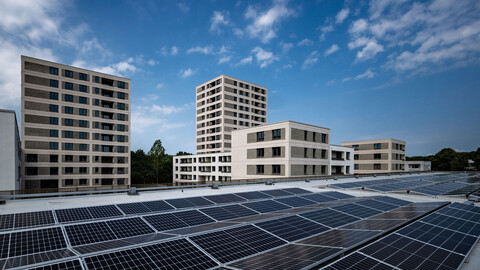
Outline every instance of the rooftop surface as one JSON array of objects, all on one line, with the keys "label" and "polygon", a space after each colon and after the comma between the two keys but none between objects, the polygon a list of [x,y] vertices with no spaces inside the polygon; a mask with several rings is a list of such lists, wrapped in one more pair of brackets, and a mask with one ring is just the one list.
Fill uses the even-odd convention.
[{"label": "rooftop surface", "polygon": [[[344,269],[347,264],[357,269],[375,263],[377,267],[389,267],[393,269],[410,269],[408,262],[415,259],[415,267],[424,266],[450,267],[449,269],[479,269],[480,207],[465,205],[465,195],[428,195],[418,192],[404,192],[398,189],[393,192],[374,191],[379,185],[392,188],[392,182],[403,183],[402,187],[410,185],[423,191],[450,192],[453,188],[468,190],[461,183],[474,182],[475,178],[465,174],[422,174],[416,175],[352,178],[287,182],[278,182],[273,185],[258,184],[222,186],[218,189],[200,188],[142,192],[138,195],[114,194],[34,199],[9,201],[0,207],[1,241],[5,248],[1,253],[0,265],[4,269],[51,265],[63,269],[102,269],[115,262],[115,267],[122,268],[132,264],[151,269],[166,265],[175,268],[195,267],[199,269],[221,267],[225,269],[261,269],[311,268]],[[433,249],[426,255],[408,253],[408,246],[421,246],[426,250]],[[372,251],[373,247],[395,254],[396,258],[384,258]],[[391,250],[399,240],[405,244],[397,254]],[[419,233],[428,229],[437,233],[424,237]],[[434,258],[432,254],[444,254],[440,259]],[[415,184],[414,180],[421,181],[422,185]],[[456,186],[445,185],[451,182]]]}]

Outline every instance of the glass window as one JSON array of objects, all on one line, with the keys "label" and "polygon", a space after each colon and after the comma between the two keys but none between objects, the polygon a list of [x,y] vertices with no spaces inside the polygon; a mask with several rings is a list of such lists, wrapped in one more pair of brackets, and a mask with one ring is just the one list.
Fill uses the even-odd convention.
[{"label": "glass window", "polygon": [[79,144],[79,150],[82,151],[87,151],[88,147],[87,144]]},{"label": "glass window", "polygon": [[52,92],[50,92],[50,99],[54,100],[58,100],[58,93]]},{"label": "glass window", "polygon": [[58,155],[50,155],[50,162],[58,162]]},{"label": "glass window", "polygon": [[87,116],[88,112],[87,109],[79,109],[79,115],[82,115]]},{"label": "glass window", "polygon": [[355,150],[359,150],[359,145],[352,145],[353,149]]},{"label": "glass window", "polygon": [[95,110],[97,111],[94,111],[95,116],[98,117],[99,115],[99,111]]},{"label": "glass window", "polygon": [[379,153],[375,154],[374,155],[374,159],[381,159],[381,154]]},{"label": "glass window", "polygon": [[87,74],[81,73],[79,73],[79,79],[82,80],[87,81]]},{"label": "glass window", "polygon": [[65,122],[65,126],[73,126],[73,119],[66,119],[64,120]]},{"label": "glass window", "polygon": [[73,78],[73,71],[67,70],[65,70],[65,77],[68,77]]},{"label": "glass window", "polygon": [[58,125],[58,118],[56,117],[50,117],[50,124],[57,125]]},{"label": "glass window", "polygon": [[125,110],[125,104],[123,103],[118,103],[118,104],[117,108],[121,110]]},{"label": "glass window", "polygon": [[125,89],[125,82],[117,81],[117,85],[119,89],[120,88]]},{"label": "glass window", "polygon": [[57,69],[59,68],[51,67],[50,68],[50,74],[57,75],[58,75],[59,70]]},{"label": "glass window", "polygon": [[87,98],[85,97],[79,97],[79,103],[86,104],[87,104]]},{"label": "glass window", "polygon": [[64,134],[65,138],[73,138],[73,132],[71,131],[65,131]]},{"label": "glass window", "polygon": [[64,149],[67,150],[73,150],[73,143],[65,143],[64,145]]},{"label": "glass window", "polygon": [[72,90],[73,90],[73,83],[71,83],[65,82],[65,89]]},{"label": "glass window", "polygon": [[117,95],[118,98],[121,99],[125,99],[125,93],[122,92],[118,92]]},{"label": "glass window", "polygon": [[66,94],[65,97],[65,101],[72,102],[73,102],[73,95],[70,95]]},{"label": "glass window", "polygon": [[79,132],[79,138],[82,139],[87,139],[88,137],[87,133],[85,132]]},{"label": "glass window", "polygon": [[374,149],[382,149],[382,144],[380,143],[375,143],[374,145]]},{"label": "glass window", "polygon": [[95,99],[95,105],[99,105],[99,100],[97,99]]},{"label": "glass window", "polygon": [[264,132],[257,132],[257,141],[264,141]]},{"label": "glass window", "polygon": [[125,114],[118,114],[117,117],[118,115],[118,120],[125,121]]},{"label": "glass window", "polygon": [[280,139],[281,137],[281,129],[277,129],[272,131],[273,135],[272,134],[273,139]]},{"label": "glass window", "polygon": [[100,79],[98,76],[95,76],[94,79],[96,83],[99,83]]},{"label": "glass window", "polygon": [[58,80],[55,80],[51,79],[50,82],[50,86],[52,87],[56,87],[57,89],[59,84]]},{"label": "glass window", "polygon": [[120,142],[125,142],[125,136],[123,135],[117,135],[117,141]]},{"label": "glass window", "polygon": [[88,125],[88,121],[83,120],[79,120],[79,126],[82,127],[87,127]]},{"label": "glass window", "polygon": [[56,142],[50,142],[50,149],[58,149],[58,143]]},{"label": "glass window", "polygon": [[323,143],[327,143],[327,134],[322,134],[321,137],[321,142]]},{"label": "glass window", "polygon": [[281,174],[281,166],[279,165],[272,165],[272,173],[275,174]]},{"label": "glass window", "polygon": [[274,157],[282,156],[281,155],[281,147],[274,147],[272,148],[273,156]]},{"label": "glass window", "polygon": [[87,92],[87,88],[88,89],[86,85],[79,85],[79,91],[83,92]]},{"label": "glass window", "polygon": [[50,130],[50,137],[58,137],[58,130]]},{"label": "glass window", "polygon": [[117,146],[117,152],[122,153],[125,151],[125,147],[123,146]]},{"label": "glass window", "polygon": [[69,114],[73,114],[73,107],[64,107],[65,109],[65,113]]},{"label": "glass window", "polygon": [[263,174],[264,172],[264,165],[256,165],[256,168],[257,174]]},{"label": "glass window", "polygon": [[118,128],[118,131],[125,131],[125,125],[120,125],[119,123],[117,130]]},{"label": "glass window", "polygon": [[50,104],[49,107],[50,112],[58,112],[58,105],[54,105]]},{"label": "glass window", "polygon": [[258,157],[264,157],[264,148],[258,148],[257,150],[256,148],[257,156]]},{"label": "glass window", "polygon": [[99,94],[99,88],[95,88],[95,94]]}]

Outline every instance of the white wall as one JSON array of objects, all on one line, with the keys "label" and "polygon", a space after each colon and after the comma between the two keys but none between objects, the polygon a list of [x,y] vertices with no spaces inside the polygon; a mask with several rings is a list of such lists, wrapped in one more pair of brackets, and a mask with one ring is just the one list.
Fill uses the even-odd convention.
[{"label": "white wall", "polygon": [[10,111],[0,110],[0,182],[0,190],[16,190],[20,189],[20,170],[19,141],[20,140],[14,112]]},{"label": "white wall", "polygon": [[[335,145],[330,145],[330,173],[333,174],[333,166],[342,166],[342,173],[346,174],[354,174],[354,152],[353,148]],[[335,151],[342,152],[342,156],[345,160],[333,160],[333,151]],[[349,153],[349,157],[347,160],[347,153]],[[349,167],[349,172],[347,173],[347,167]]]},{"label": "white wall", "polygon": [[[218,182],[221,176],[223,182],[226,178],[231,179],[231,152],[225,152],[223,153],[213,153],[192,155],[174,156],[173,159],[173,180],[174,184],[196,184],[203,181],[207,183],[212,181],[213,176]],[[205,167],[211,170],[208,172],[204,172],[200,171],[200,167]],[[191,178],[191,180],[181,179],[182,174]],[[191,169],[191,171],[181,171],[182,167]],[[181,163],[181,159],[187,160],[192,163]],[[210,162],[199,162],[203,159],[210,159]],[[227,171],[220,171],[220,167],[227,169]],[[220,157],[224,160],[229,160],[226,162],[224,161],[220,162]],[[211,161],[213,157],[216,161]]]}]

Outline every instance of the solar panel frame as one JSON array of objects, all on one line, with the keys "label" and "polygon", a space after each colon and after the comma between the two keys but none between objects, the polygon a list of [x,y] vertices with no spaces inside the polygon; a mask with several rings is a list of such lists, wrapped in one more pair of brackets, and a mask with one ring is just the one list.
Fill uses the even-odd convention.
[{"label": "solar panel frame", "polygon": [[117,238],[125,238],[142,235],[155,233],[155,231],[146,223],[139,217],[134,217],[132,218],[128,218],[106,221],[107,225]]},{"label": "solar panel frame", "polygon": [[88,212],[87,208],[82,207],[84,208],[80,208],[60,209],[54,210],[56,216],[59,223],[64,223],[80,221],[88,220],[92,220],[93,218],[89,211]]},{"label": "solar panel frame", "polygon": [[191,208],[195,207],[195,204],[194,204],[186,199],[184,198],[179,198],[175,199],[169,199],[165,200],[166,202],[176,208],[176,209]]},{"label": "solar panel frame", "polygon": [[210,223],[215,222],[215,220],[197,210],[187,210],[189,211],[175,212],[174,215],[190,226],[194,226],[197,225]]},{"label": "solar panel frame", "polygon": [[308,206],[317,204],[317,202],[303,198],[295,196],[291,197],[279,198],[277,198],[273,200],[293,207],[297,207]]},{"label": "solar panel frame", "polygon": [[336,229],[330,230],[320,234],[298,241],[298,243],[311,245],[322,246],[334,247],[341,248],[351,248],[357,245],[362,244],[380,235],[380,232],[364,230],[346,230],[342,228],[340,229]]},{"label": "solar panel frame", "polygon": [[255,223],[255,225],[287,241],[291,242],[324,232],[330,229],[330,228],[309,220],[296,215]]},{"label": "solar panel frame", "polygon": [[167,213],[163,214],[160,214],[144,216],[143,218],[150,224],[158,231],[164,231],[176,229],[181,228],[188,227],[190,226],[172,213]]},{"label": "solar panel frame", "polygon": [[273,197],[269,195],[258,191],[251,191],[252,192],[233,193],[236,195],[248,200],[253,200],[266,199],[270,199]]},{"label": "solar panel frame", "polygon": [[143,206],[144,205],[152,212],[160,212],[173,210],[176,209],[166,202],[162,200],[158,200],[156,201],[151,201],[143,202]]},{"label": "solar panel frame", "polygon": [[314,192],[306,190],[305,189],[299,188],[293,187],[295,188],[283,188],[282,190],[296,195],[305,194],[310,194]]},{"label": "solar panel frame", "polygon": [[67,246],[63,233],[60,227],[53,227],[51,228],[37,229],[33,230],[14,232],[10,233],[9,253],[9,257],[21,256],[30,254],[43,252],[62,249],[66,248]]},{"label": "solar panel frame", "polygon": [[321,193],[314,193],[312,194],[303,195],[299,196],[299,197],[320,203],[329,202],[333,201],[338,200],[337,198],[333,198],[329,196],[326,196]]},{"label": "solar panel frame", "polygon": [[153,261],[150,257],[141,247],[107,253],[86,257],[84,259],[88,269],[119,269],[157,269],[158,267]]},{"label": "solar panel frame", "polygon": [[28,270],[52,270],[56,269],[69,270],[83,270],[80,260],[76,259],[75,260],[71,260],[57,263],[50,264],[32,268],[28,268]]},{"label": "solar panel frame", "polygon": [[78,246],[95,243],[113,240],[117,239],[116,236],[104,220],[100,222],[95,222],[70,225],[64,227],[69,241],[72,246]]},{"label": "solar panel frame", "polygon": [[221,195],[217,195],[205,196],[203,197],[217,204],[227,203],[244,202],[248,200],[234,194],[219,194]]},{"label": "solar panel frame", "polygon": [[271,190],[261,190],[260,192],[273,197],[279,197],[289,196],[293,195],[289,192],[284,191],[281,189],[275,189]]},{"label": "solar panel frame", "polygon": [[116,217],[123,216],[123,213],[114,205],[102,205],[104,206],[99,206],[87,207],[87,209],[91,215],[94,219],[99,219],[103,218]]},{"label": "solar panel frame", "polygon": [[39,211],[37,212],[33,212],[19,213],[15,214],[15,223],[14,227],[17,229],[18,228],[24,228],[42,226],[55,224],[55,219],[52,211]]},{"label": "solar panel frame", "polygon": [[289,206],[273,200],[265,200],[263,201],[259,201],[244,203],[242,205],[247,207],[255,211],[262,213],[268,213],[292,208]]},{"label": "solar panel frame", "polygon": [[215,204],[215,203],[211,201],[206,199],[206,198],[198,196],[199,197],[192,197],[184,198],[193,204],[198,207],[205,206],[210,206]]},{"label": "solar panel frame", "polygon": [[355,203],[350,203],[348,204],[332,207],[332,209],[351,215],[361,218],[366,218],[377,215],[382,213],[382,211],[379,211],[371,208],[365,207]]},{"label": "solar panel frame", "polygon": [[117,204],[117,205],[126,215],[141,214],[149,213],[153,212],[142,203],[140,202],[136,202],[138,203],[133,203]]},{"label": "solar panel frame", "polygon": [[4,233],[6,234],[0,234],[0,258],[7,258],[9,254],[10,235],[9,233]]},{"label": "solar panel frame", "polygon": [[357,221],[361,219],[341,212],[330,209],[321,209],[315,211],[304,213],[298,214],[301,216],[309,219],[329,227],[333,228],[348,224]]},{"label": "solar panel frame", "polygon": [[14,228],[14,222],[15,214],[3,214],[5,215],[0,215],[0,230],[9,230]]}]

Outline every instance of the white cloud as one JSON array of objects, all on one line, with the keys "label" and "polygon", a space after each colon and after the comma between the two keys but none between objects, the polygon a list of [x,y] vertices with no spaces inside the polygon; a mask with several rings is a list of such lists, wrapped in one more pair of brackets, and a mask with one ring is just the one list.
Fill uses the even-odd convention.
[{"label": "white cloud", "polygon": [[359,19],[352,23],[352,24],[349,29],[349,32],[356,35],[361,34],[367,30],[368,28],[368,22],[364,19]]},{"label": "white cloud", "polygon": [[237,65],[237,66],[242,65],[251,64],[253,59],[253,57],[251,56],[247,56],[249,57],[246,57],[240,60],[240,61]]},{"label": "white cloud", "polygon": [[218,11],[214,11],[212,16],[211,18],[211,22],[210,31],[222,32],[221,31],[220,27],[222,26],[225,26],[229,24],[229,21],[227,17],[227,12],[225,15],[221,13],[223,12]]},{"label": "white cloud", "polygon": [[281,43],[282,45],[282,53],[284,54],[288,52],[288,51],[294,47],[295,46],[291,43]]},{"label": "white cloud", "polygon": [[222,57],[219,59],[218,64],[226,63],[230,62],[231,58],[231,56],[226,56]]},{"label": "white cloud", "polygon": [[193,75],[197,72],[197,70],[193,70],[190,68],[186,68],[188,69],[182,69],[180,72],[180,77],[185,78],[189,77]]},{"label": "white cloud", "polygon": [[374,78],[376,74],[375,73],[370,70],[372,69],[367,69],[367,71],[363,73],[356,76],[355,79],[356,80],[361,79],[365,79],[363,78],[369,79]]},{"label": "white cloud", "polygon": [[171,55],[173,56],[177,55],[178,51],[178,47],[174,46],[173,46],[169,48],[165,46],[160,49],[160,53],[165,56]]},{"label": "white cloud", "polygon": [[265,50],[258,46],[251,50],[253,51],[250,52],[254,53],[257,61],[260,65],[260,68],[262,68],[266,67],[272,63],[273,62],[279,60],[279,58],[277,57],[271,52]]},{"label": "white cloud", "polygon": [[156,86],[157,89],[161,89],[165,87],[165,84],[163,83],[158,83]]},{"label": "white cloud", "polygon": [[383,46],[379,44],[374,40],[370,40],[361,51],[358,51],[356,55],[356,60],[359,61],[363,61],[371,58],[375,56],[377,53],[381,52],[385,51],[384,50]]},{"label": "white cloud", "polygon": [[342,82],[342,83],[347,81],[351,80],[351,77],[347,77],[343,79]]},{"label": "white cloud", "polygon": [[147,64],[151,66],[153,66],[157,64],[158,64],[158,62],[152,59],[151,59],[147,61]]},{"label": "white cloud", "polygon": [[207,55],[213,53],[213,48],[210,44],[209,46],[202,47],[198,46],[191,48],[187,50],[187,54],[195,53],[199,53]]},{"label": "white cloud", "polygon": [[318,62],[319,53],[317,51],[313,51],[306,59],[303,64],[302,67],[303,71],[304,70],[309,68]]},{"label": "white cloud", "polygon": [[331,79],[333,80],[329,80],[326,84],[328,86],[334,84],[336,81],[336,79]]},{"label": "white cloud", "polygon": [[170,54],[174,56],[177,55],[178,51],[178,48],[176,46],[172,46],[170,50]]},{"label": "white cloud", "polygon": [[183,3],[179,2],[178,4],[177,2],[177,7],[179,8],[181,12],[186,13],[188,13],[190,11],[190,7],[185,3]]},{"label": "white cloud", "polygon": [[[174,114],[177,114],[186,110],[190,109],[190,104],[186,104],[179,106],[168,105],[158,104],[152,104],[148,105],[132,105],[132,132],[134,133],[141,134],[145,132],[161,133],[169,130],[174,129],[188,125],[190,123],[179,123],[176,121],[170,121],[169,117]],[[151,97],[141,98],[141,100],[144,99],[149,103],[152,101]]]},{"label": "white cloud", "polygon": [[291,16],[295,15],[295,11],[293,9],[289,9],[286,5],[286,1],[275,1],[273,6],[267,10],[262,12],[256,9],[251,6],[248,7],[244,17],[252,21],[246,28],[247,33],[252,37],[259,38],[263,43],[267,43],[276,36],[276,31],[278,31],[279,25],[281,21]]},{"label": "white cloud", "polygon": [[327,56],[332,54],[338,51],[339,50],[339,46],[337,44],[333,44],[330,48],[325,51],[325,55],[327,55]]},{"label": "white cloud", "polygon": [[302,41],[298,42],[297,46],[311,46],[315,43],[313,41],[307,38],[303,39]]},{"label": "white cloud", "polygon": [[348,17],[350,10],[348,9],[342,9],[335,17],[336,23],[339,24],[343,23],[344,20]]},{"label": "white cloud", "polygon": [[333,31],[334,29],[333,25],[327,25],[325,26],[324,26],[320,28],[321,32],[321,34],[319,38],[319,39],[323,41],[324,39],[325,41],[326,35],[326,34]]},{"label": "white cloud", "polygon": [[104,66],[98,66],[89,64],[83,60],[78,59],[73,62],[72,66],[80,67],[81,68],[88,69],[103,73],[115,75],[120,76],[124,76],[127,74],[131,74],[133,73],[138,69],[133,65],[134,59],[131,57],[127,59],[116,63]]}]

